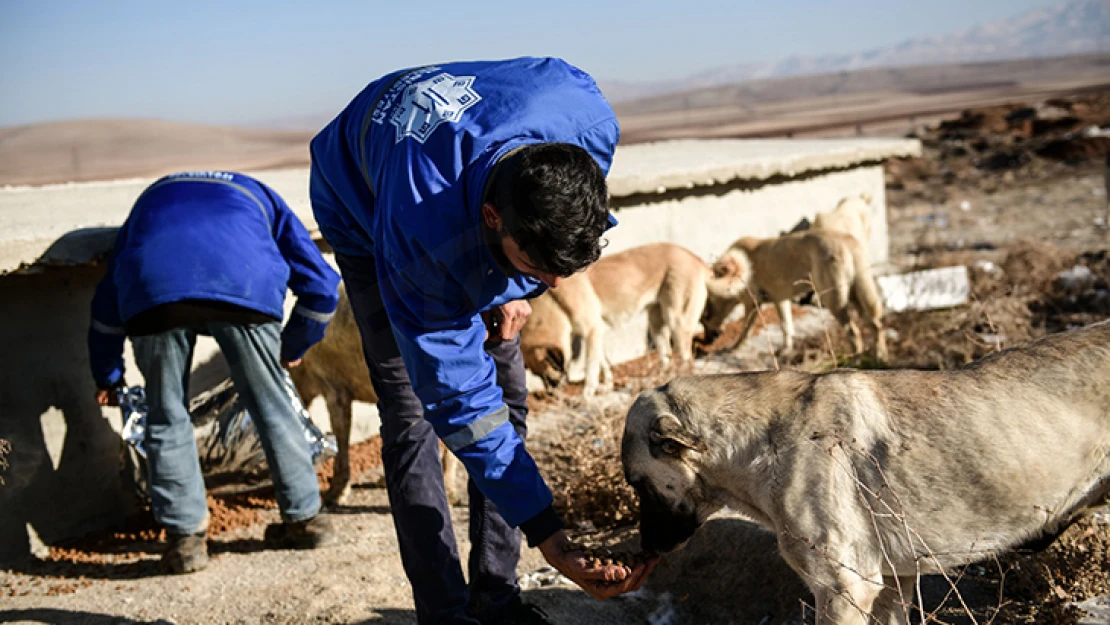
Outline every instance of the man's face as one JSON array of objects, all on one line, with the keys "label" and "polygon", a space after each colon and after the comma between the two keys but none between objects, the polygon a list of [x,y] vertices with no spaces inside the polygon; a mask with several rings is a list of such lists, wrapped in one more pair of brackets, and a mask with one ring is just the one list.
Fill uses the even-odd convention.
[{"label": "man's face", "polygon": [[518,272],[539,280],[549,287],[557,287],[562,278],[553,274],[545,272],[535,267],[513,238],[502,231],[499,235],[503,253],[507,259]]},{"label": "man's face", "polygon": [[[495,207],[489,203],[485,203],[482,208],[482,215],[485,225],[491,230],[490,234],[495,236],[501,252],[505,260],[518,272],[536,279],[551,287],[558,286],[562,278],[554,274],[545,272],[536,267],[514,239],[507,232]],[[490,239],[490,245],[495,244]]]}]

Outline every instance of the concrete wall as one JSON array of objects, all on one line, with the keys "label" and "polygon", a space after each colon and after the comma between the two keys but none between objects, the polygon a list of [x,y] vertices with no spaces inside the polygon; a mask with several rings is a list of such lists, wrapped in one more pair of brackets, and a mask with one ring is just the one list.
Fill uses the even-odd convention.
[{"label": "concrete wall", "polygon": [[86,342],[89,303],[103,268],[49,270],[36,275],[12,275],[0,277],[0,425],[0,437],[12,442],[12,450],[0,489],[0,561],[29,553],[31,531],[48,543],[114,523],[129,511],[129,501],[122,486],[118,469],[120,457],[119,417],[106,416],[93,399],[95,388],[88,371]]},{"label": "concrete wall", "polygon": [[620,223],[608,236],[610,245],[604,251],[609,254],[654,241],[669,241],[685,246],[707,261],[715,259],[741,236],[771,237],[789,229],[803,218],[813,219],[816,213],[832,211],[840,199],[866,192],[872,195],[872,239],[869,244],[872,262],[880,266],[888,260],[888,243],[884,179],[881,165],[871,165],[808,175],[786,180],[690,189],[655,195],[645,194],[627,198],[614,198],[615,213]]},{"label": "concrete wall", "polygon": [[[93,399],[95,387],[90,375],[86,339],[91,298],[105,267],[45,268],[37,273],[0,275],[0,386],[0,438],[12,442],[8,469],[0,474],[0,563],[30,554],[33,540],[51,543],[116,524],[134,509],[120,476],[121,418],[119,408],[98,406]],[[189,387],[191,397],[228,377],[226,364],[213,338],[198,336]],[[377,431],[377,411],[373,405],[356,404],[353,441],[366,439]],[[131,385],[144,385],[129,340],[125,345],[126,381]],[[327,432],[331,429],[322,398],[309,407],[314,421]],[[287,299],[287,313],[294,303]]]}]

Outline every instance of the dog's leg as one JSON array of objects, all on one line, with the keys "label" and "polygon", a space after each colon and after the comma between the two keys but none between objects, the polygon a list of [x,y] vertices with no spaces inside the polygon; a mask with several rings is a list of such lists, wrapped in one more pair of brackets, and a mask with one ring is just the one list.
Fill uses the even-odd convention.
[{"label": "dog's leg", "polygon": [[867,625],[875,603],[884,588],[880,562],[859,561],[854,552],[857,545],[841,545],[837,548],[816,546],[807,541],[783,540],[780,535],[780,553],[792,568],[799,573],[814,594],[815,599],[816,623],[820,625]]},{"label": "dog's leg", "polygon": [[837,321],[843,328],[853,348],[853,353],[858,354],[862,352],[862,341],[858,327],[852,318],[850,312],[850,307],[846,304],[832,310]]},{"label": "dog's leg", "polygon": [[664,312],[661,304],[654,304],[648,308],[649,334],[658,354],[661,368],[666,369],[670,367],[670,358],[673,341],[672,324],[671,315]]},{"label": "dog's leg", "polygon": [[822,305],[831,312],[838,323],[843,329],[853,347],[853,354],[858,354],[862,352],[862,342],[858,327],[851,316],[851,308],[853,300],[853,277],[838,277],[833,281],[819,280],[819,291],[823,296]]},{"label": "dog's leg", "polygon": [[441,442],[440,445],[443,480],[447,499],[450,505],[455,506],[460,505],[464,502],[456,479],[457,469],[460,463],[457,457]]},{"label": "dog's leg", "polygon": [[880,319],[874,318],[869,320],[870,323],[876,336],[875,353],[876,358],[885,362],[888,358],[888,352],[885,333],[883,325]]},{"label": "dog's leg", "polygon": [[603,387],[610,387],[613,383],[611,364],[607,356],[602,348],[602,353],[599,378],[600,382]]},{"label": "dog's leg", "polygon": [[[883,331],[882,317],[883,313],[883,303],[876,284],[868,267],[864,266],[857,274],[851,291],[852,299],[860,315],[871,327],[875,333],[875,356],[879,359],[885,361],[888,355],[885,335]],[[859,264],[863,265],[867,261],[861,260]]]},{"label": "dog's leg", "polygon": [[872,618],[877,625],[908,625],[910,620],[909,616],[914,607],[915,589],[915,579],[912,575],[901,577],[884,577],[885,586],[872,608]]},{"label": "dog's leg", "polygon": [[775,306],[780,318],[783,337],[783,345],[780,351],[783,354],[791,354],[794,349],[793,338],[794,340],[794,329],[792,317],[791,300],[775,301]]},{"label": "dog's leg", "polygon": [[850,572],[845,572],[837,576],[837,582],[828,586],[824,586],[814,591],[815,596],[817,617],[816,621],[817,625],[868,625],[872,609],[883,588],[881,580],[865,580]]},{"label": "dog's leg", "polygon": [[584,397],[592,397],[597,393],[602,371],[606,366],[604,362],[606,357],[604,349],[604,332],[601,327],[592,326],[587,329],[583,336],[584,346],[584,354],[586,366],[585,377],[585,384],[583,392]]},{"label": "dog's leg", "polygon": [[693,349],[693,337],[697,333],[700,323],[709,295],[707,284],[703,281],[693,281],[689,291],[686,295],[681,315],[676,315],[678,324],[675,334],[675,349],[683,363],[692,363],[694,358]]},{"label": "dog's leg", "polygon": [[332,430],[336,438],[337,448],[337,454],[334,460],[334,471],[328,489],[322,497],[326,505],[341,505],[349,496],[351,476],[350,467],[350,441],[352,414],[351,400],[344,394],[333,392],[327,393],[326,402]]},{"label": "dog's leg", "polygon": [[731,346],[730,351],[738,350],[746,339],[759,316],[759,301],[750,294],[745,294],[742,300],[742,304],[744,308],[746,320],[744,325],[735,343]]}]

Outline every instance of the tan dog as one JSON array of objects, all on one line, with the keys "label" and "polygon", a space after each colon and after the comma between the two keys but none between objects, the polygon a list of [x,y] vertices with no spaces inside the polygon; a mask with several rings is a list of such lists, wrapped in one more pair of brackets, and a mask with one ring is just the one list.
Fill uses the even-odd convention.
[{"label": "tan dog", "polygon": [[573,329],[569,318],[549,292],[530,300],[532,311],[520,333],[520,344],[526,368],[541,378],[549,391],[558,387],[566,377],[573,351]]},{"label": "tan dog", "polygon": [[882,325],[883,306],[864,247],[852,236],[837,232],[810,230],[770,239],[743,238],[735,242],[714,265],[714,274],[722,278],[739,277],[748,285],[737,302],[720,307],[713,306],[703,321],[708,339],[717,334],[728,315],[738,302],[744,304],[747,317],[745,325],[733,349],[737,348],[747,337],[757,317],[760,293],[764,293],[775,305],[781,320],[784,339],[783,352],[792,352],[794,331],[790,304],[792,299],[811,290],[816,292],[820,305],[829,310],[845,329],[856,353],[862,352],[862,340],[858,329],[849,312],[852,306],[874,330],[876,335],[875,353],[882,360],[888,355]]},{"label": "tan dog", "polygon": [[872,218],[869,204],[873,201],[871,194],[864,192],[857,196],[846,197],[839,202],[833,211],[816,214],[811,228],[821,230],[839,232],[851,235],[859,241],[866,253],[871,239],[871,226]]},{"label": "tan dog", "polygon": [[642,547],[663,553],[681,547],[713,512],[727,505],[775,533],[780,554],[814,592],[820,623],[863,625],[869,615],[881,624],[906,623],[916,576],[948,569],[1001,552],[1032,539],[1058,534],[1089,508],[1110,499],[1110,321],[1058,334],[950,371],[838,371],[821,375],[789,371],[686,377],[642,394],[629,411],[621,447],[625,476],[640,496]]},{"label": "tan dog", "polygon": [[[708,301],[734,301],[739,297],[741,282],[737,277],[716,278],[703,261],[687,249],[671,243],[657,243],[637,247],[602,258],[586,270],[567,279],[536,301],[550,296],[569,321],[572,333],[582,337],[586,373],[584,395],[594,395],[600,383],[611,381],[611,367],[604,349],[604,338],[607,327],[617,326],[647,310],[650,336],[664,367],[669,366],[672,351],[682,363],[693,358],[693,337],[698,332],[699,320]],[[549,369],[543,362],[570,363],[572,336],[560,340],[547,339],[546,348],[555,347],[566,350],[559,358],[532,350],[531,336],[527,346],[522,336],[526,359],[533,371]],[[528,324],[549,323],[553,328],[558,322],[550,312],[536,311],[534,306]]]},{"label": "tan dog", "polygon": [[[331,504],[343,503],[349,493],[351,476],[349,456],[353,401],[377,404],[378,398],[370,380],[359,332],[345,290],[341,285],[338,306],[332,321],[328,324],[324,338],[306,352],[300,365],[290,370],[290,375],[306,407],[319,395],[325,399],[331,425],[338,447],[333,474],[328,490],[323,495],[324,502]],[[459,461],[441,443],[441,460],[443,464],[444,483],[449,502],[456,505],[462,500],[456,484],[455,475]]]}]

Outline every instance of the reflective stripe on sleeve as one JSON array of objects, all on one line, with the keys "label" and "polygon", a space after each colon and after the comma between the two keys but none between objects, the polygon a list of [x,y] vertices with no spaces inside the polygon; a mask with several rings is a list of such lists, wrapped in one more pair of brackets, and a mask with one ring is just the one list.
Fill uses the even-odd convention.
[{"label": "reflective stripe on sleeve", "polygon": [[504,404],[500,408],[476,420],[465,427],[441,439],[451,451],[456,452],[477,442],[505,423],[509,421],[509,408]]}]

